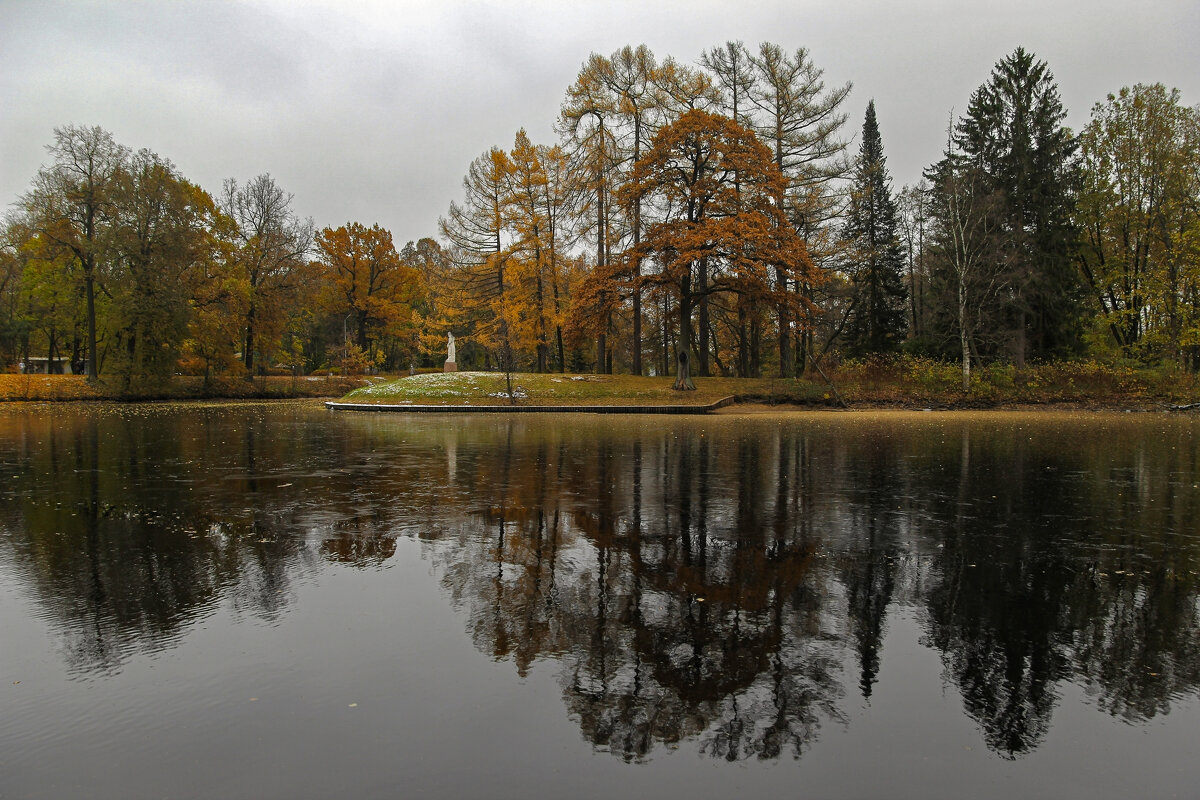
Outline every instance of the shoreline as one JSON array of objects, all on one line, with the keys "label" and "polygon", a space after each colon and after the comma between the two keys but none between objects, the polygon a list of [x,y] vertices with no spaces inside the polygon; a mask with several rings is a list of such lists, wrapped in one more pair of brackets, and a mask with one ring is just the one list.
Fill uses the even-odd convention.
[{"label": "shoreline", "polygon": [[209,379],[181,375],[165,385],[120,391],[114,385],[89,385],[82,376],[0,375],[0,404],[118,403],[131,405],[161,403],[319,402],[334,410],[424,413],[599,413],[618,414],[773,413],[881,411],[1047,411],[1115,413],[1184,413],[1200,410],[1200,389],[1194,377],[1152,380],[1138,373],[1082,373],[1078,370],[1061,374],[1033,374],[1029,380],[983,382],[967,393],[955,386],[893,374],[839,375],[840,392],[806,379],[698,378],[696,391],[676,392],[668,379],[620,375],[518,373],[511,376],[516,402],[508,400],[503,373],[473,372],[390,377],[277,376]]},{"label": "shoreline", "polygon": [[175,404],[194,405],[282,404],[289,403],[320,405],[330,411],[392,413],[573,413],[662,415],[803,413],[808,412],[849,414],[860,412],[953,412],[1130,413],[1200,414],[1198,404],[1175,404],[1164,401],[1129,402],[1061,400],[1010,402],[965,398],[961,401],[929,402],[919,398],[855,401],[844,407],[837,404],[795,400],[727,397],[711,403],[662,404],[620,402],[604,403],[520,403],[515,405],[492,403],[423,403],[347,402],[333,395],[293,396],[266,395],[212,396],[95,397],[70,397],[0,398],[0,409],[40,406],[159,405]]}]

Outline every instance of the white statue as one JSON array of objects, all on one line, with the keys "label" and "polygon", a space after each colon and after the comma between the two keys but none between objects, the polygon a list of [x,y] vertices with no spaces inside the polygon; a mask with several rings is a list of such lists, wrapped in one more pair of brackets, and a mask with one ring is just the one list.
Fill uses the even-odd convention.
[{"label": "white statue", "polygon": [[447,362],[453,363],[456,362],[456,351],[455,338],[452,333],[448,333],[448,353]]}]

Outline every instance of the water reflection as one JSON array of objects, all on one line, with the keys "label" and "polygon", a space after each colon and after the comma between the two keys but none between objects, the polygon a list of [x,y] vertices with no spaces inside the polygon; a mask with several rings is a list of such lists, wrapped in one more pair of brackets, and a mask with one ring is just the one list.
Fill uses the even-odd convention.
[{"label": "water reflection", "polygon": [[594,746],[631,761],[689,739],[720,760],[799,758],[830,722],[845,723],[849,709],[868,702],[887,665],[881,655],[890,615],[901,605],[914,615],[990,749],[1008,758],[1027,753],[1046,739],[1064,685],[1080,684],[1104,712],[1138,724],[1163,714],[1200,687],[1200,503],[1197,425],[1186,420],[996,416],[833,416],[688,420],[525,417],[421,418],[332,415],[302,405],[56,409],[0,413],[0,503],[0,577],[21,583],[63,645],[64,657],[80,677],[117,670],[135,652],[166,648],[222,602],[255,619],[282,619],[297,579],[352,580],[391,563],[399,535],[419,536],[479,650],[526,675],[539,660],[554,664],[567,712]]},{"label": "water reflection", "polygon": [[866,424],[725,426],[708,424],[605,434],[592,448],[570,433],[538,437],[534,448],[506,446],[488,468],[499,473],[465,479],[484,489],[488,506],[450,535],[455,546],[443,552],[448,587],[471,612],[472,633],[479,648],[524,670],[539,656],[561,659],[565,703],[590,741],[627,759],[639,759],[657,745],[698,736],[706,753],[730,759],[800,755],[828,720],[842,720],[847,679],[868,702],[881,668],[879,651],[889,612],[899,602],[919,610],[927,644],[941,652],[946,672],[991,749],[1010,758],[1032,750],[1045,738],[1063,683],[1081,683],[1107,712],[1138,722],[1168,711],[1173,701],[1196,692],[1198,659],[1196,493],[1196,444],[1191,426],[1174,426],[1165,442],[1153,426],[1106,424],[1099,429],[1018,419],[1028,431],[1008,423]]}]

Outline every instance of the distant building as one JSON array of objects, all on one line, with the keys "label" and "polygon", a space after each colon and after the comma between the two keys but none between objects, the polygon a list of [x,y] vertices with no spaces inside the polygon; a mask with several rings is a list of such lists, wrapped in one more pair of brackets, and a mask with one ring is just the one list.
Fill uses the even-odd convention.
[{"label": "distant building", "polygon": [[74,365],[66,358],[49,359],[45,357],[30,357],[19,363],[19,371],[28,374],[76,374],[76,367],[80,367],[78,373],[86,373],[86,363]]}]

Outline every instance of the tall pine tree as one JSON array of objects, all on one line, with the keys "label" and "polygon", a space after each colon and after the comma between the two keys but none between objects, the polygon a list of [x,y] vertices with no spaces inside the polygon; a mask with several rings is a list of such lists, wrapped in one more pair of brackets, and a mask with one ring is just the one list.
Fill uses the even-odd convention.
[{"label": "tall pine tree", "polygon": [[1062,123],[1066,115],[1053,77],[1046,63],[1019,47],[995,65],[990,79],[973,93],[966,115],[957,125],[955,138],[964,158],[986,176],[984,190],[992,194],[1002,238],[995,258],[1006,265],[1005,291],[996,295],[1001,302],[988,326],[993,337],[993,354],[1002,355],[1006,346],[1010,357],[1020,366],[1027,357],[1067,355],[1079,347],[1081,287],[1073,261],[1077,237],[1071,222],[1076,143]]},{"label": "tall pine tree", "polygon": [[897,229],[896,203],[893,197],[873,100],[867,105],[859,152],[854,168],[853,182],[844,233],[849,245],[849,271],[853,285],[852,305],[846,329],[847,350],[853,355],[888,352],[898,347],[905,334],[907,292],[902,279],[905,260]]}]

